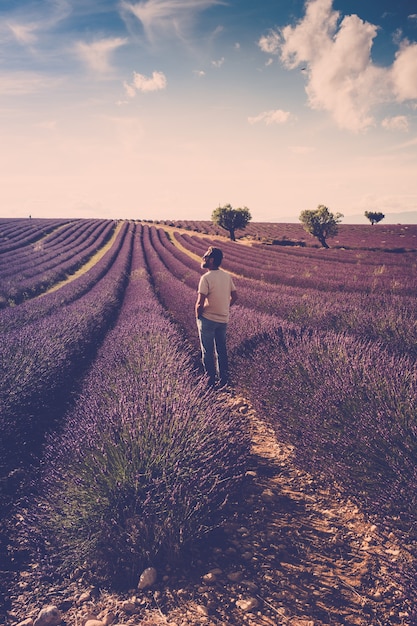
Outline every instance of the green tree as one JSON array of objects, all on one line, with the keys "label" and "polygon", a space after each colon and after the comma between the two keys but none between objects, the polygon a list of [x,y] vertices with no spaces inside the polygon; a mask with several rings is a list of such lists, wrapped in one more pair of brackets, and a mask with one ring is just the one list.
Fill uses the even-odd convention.
[{"label": "green tree", "polygon": [[371,223],[371,225],[375,225],[373,224],[378,223],[385,218],[385,215],[381,212],[373,212],[365,211],[365,216]]},{"label": "green tree", "polygon": [[325,248],[329,248],[326,239],[335,236],[338,232],[338,226],[344,214],[338,213],[334,214],[330,212],[328,208],[320,204],[316,210],[305,210],[301,212],[299,219],[303,225],[305,230],[318,239],[321,244]]},{"label": "green tree", "polygon": [[233,209],[230,204],[226,204],[225,206],[219,207],[213,211],[211,219],[213,223],[221,227],[229,232],[231,241],[235,241],[235,230],[240,229],[244,229],[252,218],[248,208],[244,207],[244,208]]}]

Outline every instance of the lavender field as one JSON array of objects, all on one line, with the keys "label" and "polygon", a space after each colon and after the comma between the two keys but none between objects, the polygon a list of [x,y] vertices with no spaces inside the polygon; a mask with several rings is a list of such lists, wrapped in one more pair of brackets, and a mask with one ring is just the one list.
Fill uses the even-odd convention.
[{"label": "lavender field", "polygon": [[[37,555],[42,576],[70,577],[87,563],[92,583],[129,589],[145,567],[180,564],[188,559],[194,545],[227,519],[227,502],[243,489],[250,460],[250,428],[244,416],[231,409],[230,396],[244,397],[277,439],[292,447],[297,467],[315,477],[323,487],[340,489],[379,527],[399,538],[405,555],[395,574],[407,590],[406,606],[416,604],[415,561],[417,557],[417,367],[417,226],[343,226],[327,251],[316,246],[316,242],[296,224],[251,224],[233,243],[208,222],[116,222],[111,220],[7,219],[0,219],[0,425],[1,567],[6,587],[4,613],[10,608],[9,592],[20,572]],[[232,310],[228,333],[232,388],[226,394],[206,389],[202,376],[194,309],[202,253],[212,244],[223,247],[225,269],[233,273],[240,300]]]}]

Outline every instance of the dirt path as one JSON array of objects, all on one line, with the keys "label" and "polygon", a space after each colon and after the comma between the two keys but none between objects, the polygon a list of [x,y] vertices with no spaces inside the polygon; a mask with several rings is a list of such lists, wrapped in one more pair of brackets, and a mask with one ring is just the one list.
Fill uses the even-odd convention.
[{"label": "dirt path", "polygon": [[320,487],[313,478],[294,466],[291,449],[281,444],[244,400],[225,393],[225,399],[235,410],[246,415],[253,439],[251,462],[245,487],[236,500],[228,504],[224,525],[194,552],[189,570],[158,572],[157,582],[149,589],[118,595],[84,587],[81,580],[62,588],[55,586],[48,591],[35,587],[30,572],[23,572],[17,586],[13,612],[15,616],[8,624],[35,616],[46,604],[55,604],[62,610],[65,626],[83,626],[88,617],[113,619],[113,623],[122,626],[203,626],[259,626],[367,626],[410,625],[400,586],[393,576],[403,555],[394,538],[383,536],[374,525],[367,522],[357,507],[345,499]]}]

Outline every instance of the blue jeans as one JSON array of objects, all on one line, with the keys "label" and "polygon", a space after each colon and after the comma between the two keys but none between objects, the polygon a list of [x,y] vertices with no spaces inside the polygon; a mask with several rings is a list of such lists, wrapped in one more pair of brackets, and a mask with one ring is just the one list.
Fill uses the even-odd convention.
[{"label": "blue jeans", "polygon": [[203,317],[197,318],[197,325],[199,334],[201,349],[203,367],[208,379],[208,383],[211,387],[215,385],[217,372],[219,377],[220,385],[226,385],[228,381],[228,361],[226,345],[226,335],[227,323],[214,322]]}]

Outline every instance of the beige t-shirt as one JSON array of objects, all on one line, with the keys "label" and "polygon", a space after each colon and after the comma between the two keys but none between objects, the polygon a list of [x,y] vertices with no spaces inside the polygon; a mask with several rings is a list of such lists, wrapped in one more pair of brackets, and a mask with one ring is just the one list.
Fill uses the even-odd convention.
[{"label": "beige t-shirt", "polygon": [[229,321],[230,300],[231,292],[236,290],[232,277],[229,273],[221,269],[211,270],[204,274],[199,281],[198,292],[206,296],[203,312],[203,317],[212,321],[226,323]]}]

